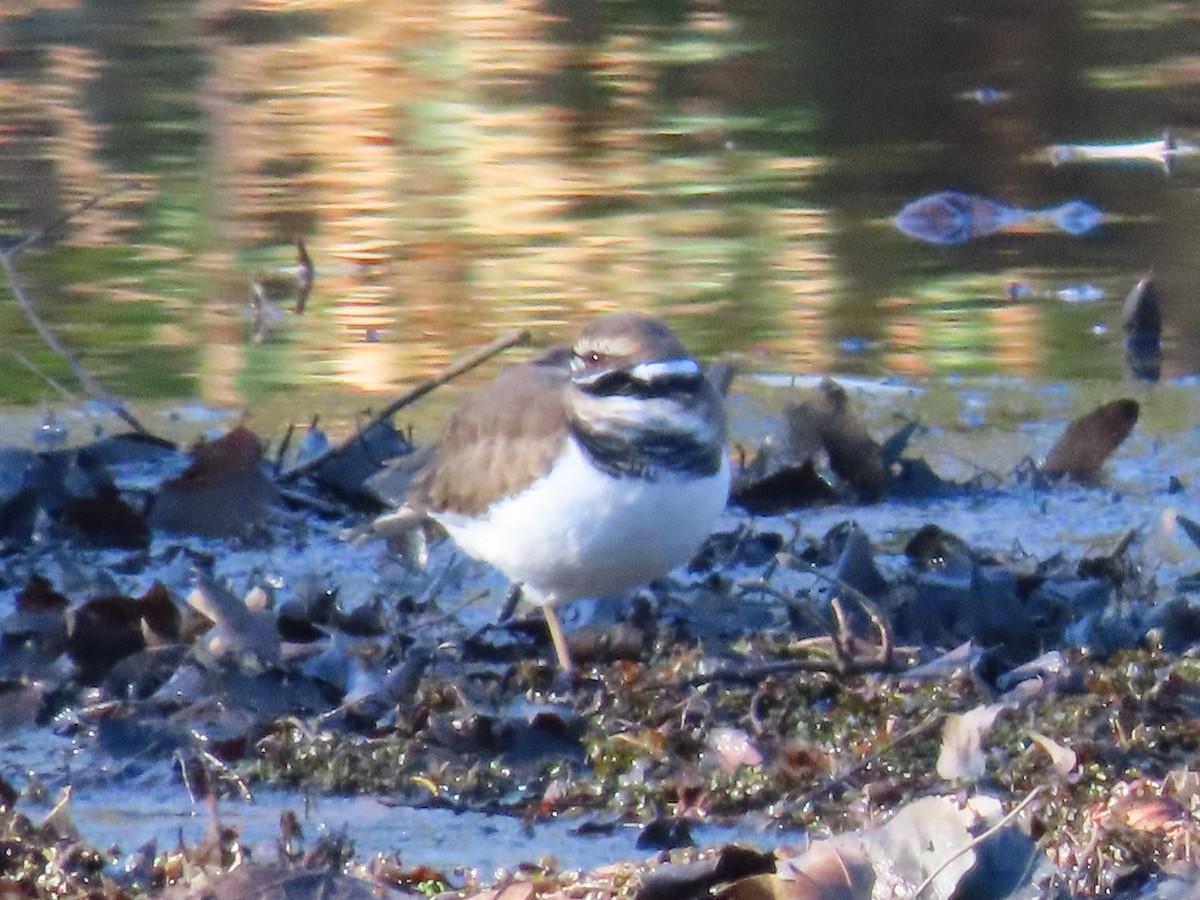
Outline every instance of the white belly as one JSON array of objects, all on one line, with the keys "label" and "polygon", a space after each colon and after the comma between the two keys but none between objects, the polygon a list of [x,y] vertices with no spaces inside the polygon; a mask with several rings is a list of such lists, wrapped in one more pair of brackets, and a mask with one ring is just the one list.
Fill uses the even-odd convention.
[{"label": "white belly", "polygon": [[593,468],[573,438],[566,454],[545,477],[522,493],[492,505],[478,520],[443,512],[436,517],[463,551],[496,567],[512,580],[524,584],[536,594],[529,598],[539,603],[624,592],[661,576],[689,560],[709,533],[714,521],[726,505],[730,483],[730,469],[726,458],[717,474],[693,481],[666,474],[656,481],[611,477]]}]

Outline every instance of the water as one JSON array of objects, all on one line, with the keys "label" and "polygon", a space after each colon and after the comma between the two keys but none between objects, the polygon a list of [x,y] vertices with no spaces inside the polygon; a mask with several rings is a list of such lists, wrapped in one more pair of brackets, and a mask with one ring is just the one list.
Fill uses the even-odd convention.
[{"label": "water", "polygon": [[[8,0],[0,6],[0,233],[45,226],[83,199],[133,183],[70,221],[49,244],[19,261],[41,314],[99,380],[141,409],[152,430],[187,437],[230,420],[201,421],[190,411],[210,407],[251,409],[251,427],[315,415],[342,423],[512,326],[559,338],[598,310],[638,307],[665,315],[700,356],[737,351],[751,373],[902,375],[898,395],[867,407],[873,432],[887,434],[911,390],[935,431],[921,449],[944,475],[967,478],[978,466],[1005,473],[1025,454],[1043,453],[1071,413],[1128,390],[1144,402],[1143,423],[1108,471],[1121,499],[1072,489],[1046,498],[1003,494],[980,505],[838,507],[803,517],[809,535],[853,515],[882,544],[931,520],[989,548],[1048,553],[1067,542],[1105,549],[1130,526],[1151,533],[1164,509],[1200,518],[1192,497],[1167,494],[1167,474],[1196,482],[1195,373],[1200,370],[1198,160],[1180,156],[1171,171],[1140,161],[1051,164],[1051,146],[1155,140],[1169,126],[1181,141],[1200,142],[1200,21],[1191,6],[1135,0],[883,3],[833,1],[363,0],[124,0]],[[1103,225],[1085,235],[1015,229],[950,247],[917,242],[896,231],[892,220],[910,200],[944,191],[984,196],[1020,209],[1049,209],[1077,199],[1104,211]],[[67,370],[39,340],[0,286],[0,406],[50,403],[78,440],[95,424]],[[1125,375],[1119,309],[1126,292],[1152,267],[1164,298],[1166,390],[1113,385]],[[204,826],[172,784],[164,818],[132,822],[146,810],[102,792],[79,796],[77,813],[88,837],[133,845],[187,821],[195,834]],[[364,800],[326,798],[317,804],[326,825],[371,819],[442,835],[447,822]],[[514,863],[518,824],[502,820],[463,840],[482,867]],[[303,237],[318,276],[304,317],[287,312],[296,237]],[[282,285],[276,329],[255,343],[248,314],[254,280]],[[732,409],[735,436],[756,435],[775,408],[748,385]],[[280,806],[301,805],[288,795],[228,812],[269,845]],[[553,845],[569,864],[586,866],[632,854],[623,834],[619,846],[588,857],[579,838]],[[1196,549],[1164,532],[1165,579],[1195,571]],[[0,418],[0,442],[31,433],[43,419],[36,407]],[[409,851],[406,860],[436,864],[462,862],[462,847],[445,845]],[[231,570],[285,564],[225,556]]]},{"label": "water", "polygon": [[[1178,157],[1172,176],[1144,161],[1051,165],[1052,144],[1153,140],[1170,126],[1181,141],[1195,138],[1200,72],[1190,49],[1199,26],[1187,8],[1146,2],[1011,3],[992,10],[961,1],[891,9],[823,0],[770,3],[431,2],[213,0],[67,4],[26,0],[0,10],[0,229],[13,233],[47,224],[80,200],[132,181],[134,185],[70,221],[48,248],[21,261],[40,311],[106,386],[136,402],[192,400],[262,410],[306,397],[304,412],[367,405],[513,325],[558,338],[597,310],[631,306],[666,314],[700,355],[737,350],[759,371],[935,374],[997,373],[1050,378],[1118,377],[1123,367],[1118,309],[1126,290],[1152,266],[1165,296],[1168,377],[1198,369],[1195,159]],[[899,235],[890,222],[907,201],[942,190],[965,191],[1031,210],[1083,199],[1107,214],[1092,234],[1004,233],[956,247],[928,246]],[[78,390],[6,298],[0,307],[5,353],[0,353],[1,402],[61,401],[43,375]],[[295,271],[294,238],[304,237],[318,272],[305,316],[286,313],[264,342],[250,341],[251,283]],[[1097,304],[1056,303],[1055,292],[1084,282],[1104,291]]]},{"label": "water", "polygon": [[[463,870],[473,870],[489,882],[520,865],[551,861],[564,870],[590,871],[619,862],[651,858],[654,851],[635,846],[642,826],[590,819],[589,824],[613,825],[611,831],[578,831],[582,820],[550,818],[528,825],[515,817],[440,809],[397,806],[373,797],[312,797],[306,809],[304,798],[265,791],[256,794],[252,802],[226,801],[219,810],[221,824],[236,827],[244,847],[250,848],[254,861],[269,862],[276,860],[280,815],[286,809],[300,815],[307,850],[323,835],[344,835],[354,843],[355,859],[366,862],[378,855],[396,854],[406,866],[427,865],[453,878]],[[177,845],[181,837],[188,847],[203,839],[212,819],[204,806],[191,803],[183,787],[175,784],[132,798],[123,790],[96,791],[71,804],[75,819],[90,826],[85,834],[106,849],[115,845],[126,855],[153,839],[161,850]],[[693,831],[696,848],[719,847],[734,841],[767,850],[802,838],[797,832],[746,822],[733,825],[697,824]]]}]

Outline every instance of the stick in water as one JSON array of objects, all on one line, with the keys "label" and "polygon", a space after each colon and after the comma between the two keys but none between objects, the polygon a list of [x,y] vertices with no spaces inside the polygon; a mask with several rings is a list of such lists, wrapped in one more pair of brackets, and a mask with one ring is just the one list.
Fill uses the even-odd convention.
[{"label": "stick in water", "polygon": [[514,330],[504,334],[451,364],[437,374],[425,380],[400,396],[347,438],[305,461],[282,473],[277,480],[283,482],[291,481],[317,468],[331,457],[347,449],[367,431],[438,387],[474,368],[506,349],[527,343],[531,335],[525,330]]}]

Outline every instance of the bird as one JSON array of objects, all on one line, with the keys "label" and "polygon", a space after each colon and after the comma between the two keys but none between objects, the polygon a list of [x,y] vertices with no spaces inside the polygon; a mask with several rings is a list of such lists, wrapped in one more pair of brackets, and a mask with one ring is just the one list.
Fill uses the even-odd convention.
[{"label": "bird", "polygon": [[438,523],[463,552],[494,567],[522,589],[522,596],[543,609],[559,666],[569,674],[574,668],[554,606],[579,598],[618,595],[661,577],[693,557],[727,504],[731,478],[722,395],[665,322],[642,312],[618,312],[598,316],[584,326],[570,349],[556,347],[525,363],[502,370],[493,380],[471,392],[453,414],[408,488],[406,507]]}]

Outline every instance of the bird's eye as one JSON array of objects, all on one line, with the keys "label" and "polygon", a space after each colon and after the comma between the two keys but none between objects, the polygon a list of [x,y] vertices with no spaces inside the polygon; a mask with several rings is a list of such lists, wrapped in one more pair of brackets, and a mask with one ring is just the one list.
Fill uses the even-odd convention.
[{"label": "bird's eye", "polygon": [[609,355],[601,350],[593,349],[578,349],[573,352],[570,364],[570,369],[577,382],[583,379],[588,379],[596,377],[606,371],[608,366]]}]

